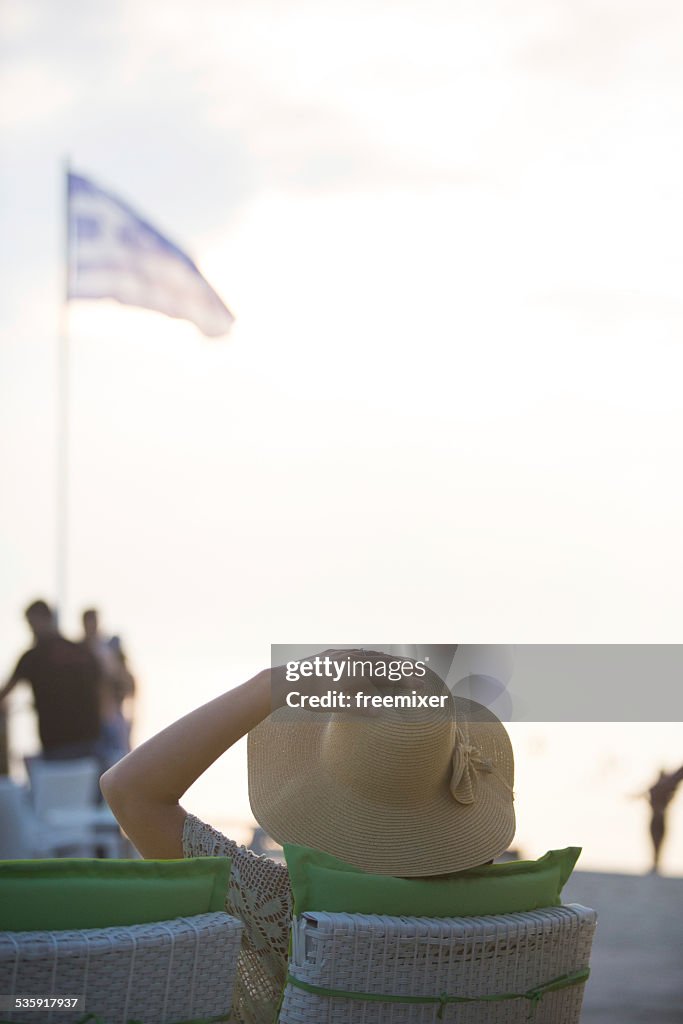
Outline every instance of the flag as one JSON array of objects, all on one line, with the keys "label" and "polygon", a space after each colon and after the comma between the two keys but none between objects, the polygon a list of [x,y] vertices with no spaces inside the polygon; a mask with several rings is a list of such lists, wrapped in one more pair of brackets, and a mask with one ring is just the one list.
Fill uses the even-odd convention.
[{"label": "flag", "polygon": [[85,177],[68,172],[68,299],[114,299],[124,304],[146,308],[193,322],[205,335],[213,337],[227,333],[234,319],[233,315],[202,275],[190,257],[122,201]]}]

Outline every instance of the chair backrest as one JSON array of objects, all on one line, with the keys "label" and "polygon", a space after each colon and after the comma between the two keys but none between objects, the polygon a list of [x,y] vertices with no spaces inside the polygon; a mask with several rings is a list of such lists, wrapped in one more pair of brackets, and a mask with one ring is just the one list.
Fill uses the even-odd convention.
[{"label": "chair backrest", "polygon": [[35,819],[31,808],[22,789],[11,778],[3,777],[0,781],[0,859],[21,859],[34,856],[33,832]]},{"label": "chair backrest", "polygon": [[135,1019],[150,1024],[163,1024],[220,1017],[229,1013],[243,924],[222,911],[151,924],[76,931],[30,932],[0,932],[0,991],[5,995],[76,995],[84,997],[79,1006],[47,1016],[45,1009],[2,1012],[3,1020],[41,1024],[52,1018],[62,1024],[76,1024],[90,1012],[110,1024],[124,1024]]},{"label": "chair backrest", "polygon": [[38,757],[26,759],[33,805],[36,814],[44,820],[49,820],[51,811],[60,810],[84,810],[95,806],[100,769],[99,762],[93,758],[82,758],[59,761],[48,761]]},{"label": "chair backrest", "polygon": [[578,1024],[597,914],[577,904],[529,912],[486,917],[430,919],[307,912],[294,920],[288,982],[279,1017],[280,1024],[386,1024],[436,1024],[440,1021],[462,1024],[524,1024],[532,1013],[533,1024]]}]

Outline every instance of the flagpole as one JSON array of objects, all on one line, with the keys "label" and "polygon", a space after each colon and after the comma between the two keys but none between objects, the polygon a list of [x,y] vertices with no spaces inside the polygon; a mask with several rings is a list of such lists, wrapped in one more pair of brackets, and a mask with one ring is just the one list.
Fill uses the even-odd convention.
[{"label": "flagpole", "polygon": [[62,296],[59,313],[57,375],[57,519],[56,542],[56,612],[58,617],[65,615],[68,581],[68,482],[69,460],[69,307],[68,302],[71,252],[69,214],[69,159],[64,161],[64,203],[62,237],[64,275]]}]

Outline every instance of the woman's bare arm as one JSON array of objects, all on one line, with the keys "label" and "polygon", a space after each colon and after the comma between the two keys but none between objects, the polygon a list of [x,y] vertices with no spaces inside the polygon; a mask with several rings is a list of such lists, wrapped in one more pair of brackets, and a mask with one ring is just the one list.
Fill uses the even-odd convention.
[{"label": "woman's bare arm", "polygon": [[[179,802],[184,793],[221,755],[269,715],[274,706],[280,706],[288,688],[284,667],[263,671],[245,683],[188,714],[133,751],[106,772],[101,779],[102,793],[123,829],[144,857],[164,859],[182,857],[182,834],[186,813]],[[346,649],[322,651],[318,658],[328,656],[346,661],[359,658],[364,661],[387,657],[380,652]],[[325,691],[331,684],[325,677],[316,679],[306,678],[296,683],[297,688],[307,692]],[[337,683],[338,688],[356,690],[361,686],[368,692],[372,687],[353,674]]]},{"label": "woman's bare arm", "polygon": [[268,716],[271,710],[270,671],[266,670],[180,719],[130,753],[103,775],[100,783],[103,795],[126,834],[144,857],[166,859],[182,857],[182,834],[186,813],[178,802],[188,788],[230,747]]}]

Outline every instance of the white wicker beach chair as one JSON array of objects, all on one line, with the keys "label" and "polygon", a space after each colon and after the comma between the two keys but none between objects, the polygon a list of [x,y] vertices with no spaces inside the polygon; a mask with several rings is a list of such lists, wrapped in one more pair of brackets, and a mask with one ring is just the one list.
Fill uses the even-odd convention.
[{"label": "white wicker beach chair", "polygon": [[61,847],[56,842],[51,845],[55,851],[69,849],[73,856],[96,856],[99,847],[110,858],[124,857],[128,851],[117,822],[108,806],[96,802],[101,765],[95,758],[80,758],[49,762],[39,755],[24,758],[29,778],[31,803],[37,819],[47,832],[54,832],[55,836],[80,836],[79,842],[72,841],[68,849],[62,840]]},{"label": "white wicker beach chair", "polygon": [[91,1013],[103,1024],[126,1024],[133,1020],[148,1024],[173,1024],[184,1021],[228,1019],[243,924],[222,911],[143,925],[74,931],[30,932],[0,932],[0,992],[4,996],[30,995],[40,997],[58,995],[83,996],[82,1004],[75,1010],[0,1010],[0,1020],[30,1024],[73,1024]]},{"label": "white wicker beach chair", "polygon": [[520,1024],[529,1020],[536,1024],[578,1024],[597,914],[592,910],[574,904],[530,912],[484,917],[429,919],[306,912],[294,920],[288,981],[279,1018],[280,1024],[437,1024]]},{"label": "white wicker beach chair", "polygon": [[34,809],[39,818],[48,821],[55,810],[85,811],[95,807],[101,766],[95,758],[76,758],[58,761],[50,761],[38,756],[24,758],[29,778],[30,794]]}]

